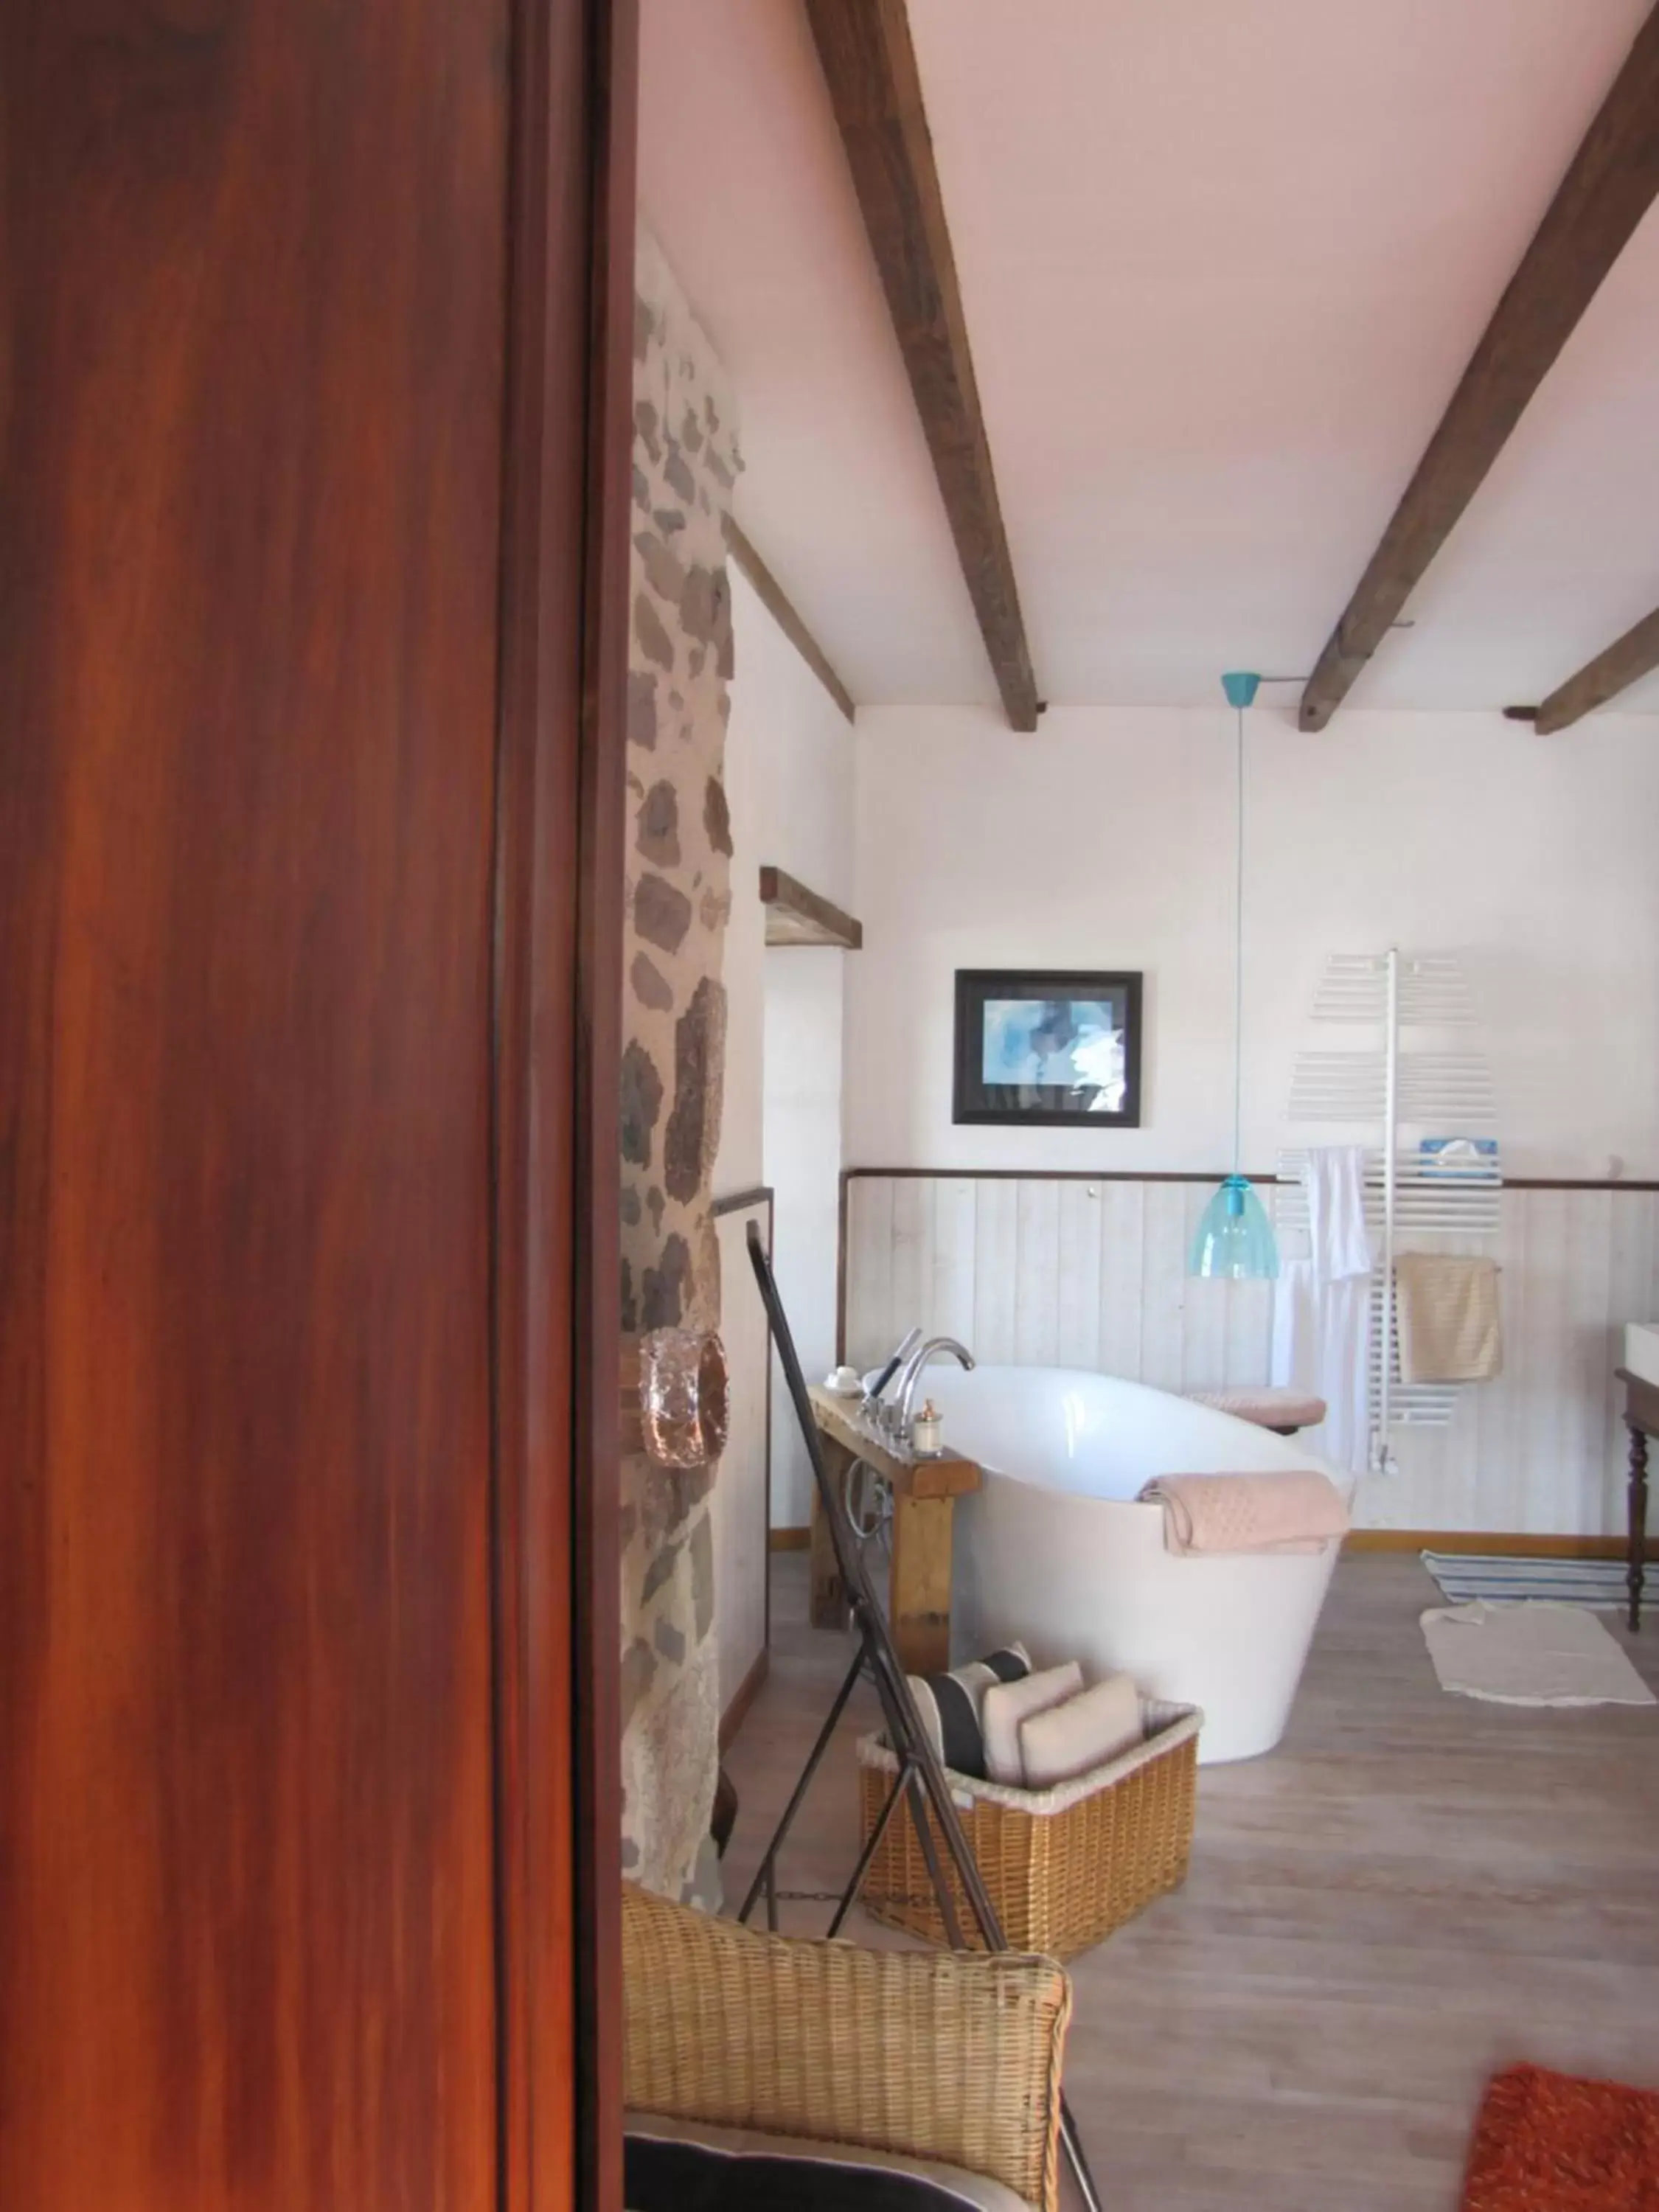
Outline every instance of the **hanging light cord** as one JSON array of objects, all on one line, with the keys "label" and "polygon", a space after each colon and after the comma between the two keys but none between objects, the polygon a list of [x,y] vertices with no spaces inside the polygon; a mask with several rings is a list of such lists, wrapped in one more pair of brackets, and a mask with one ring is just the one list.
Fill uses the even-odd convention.
[{"label": "hanging light cord", "polygon": [[1243,988],[1243,884],[1244,836],[1245,787],[1244,779],[1243,708],[1236,708],[1237,726],[1236,888],[1235,908],[1235,1063],[1232,1170],[1235,1176],[1240,1172],[1241,1145]]}]

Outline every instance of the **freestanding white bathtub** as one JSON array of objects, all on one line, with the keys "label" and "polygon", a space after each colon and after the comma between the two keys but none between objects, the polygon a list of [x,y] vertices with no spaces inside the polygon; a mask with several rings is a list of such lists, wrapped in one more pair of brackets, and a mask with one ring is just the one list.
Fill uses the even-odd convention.
[{"label": "freestanding white bathtub", "polygon": [[951,1642],[956,1662],[1020,1636],[1040,1667],[1078,1657],[1089,1681],[1116,1669],[1130,1672],[1145,1694],[1201,1706],[1200,1762],[1244,1759],[1271,1749],[1283,1735],[1339,1546],[1311,1556],[1172,1557],[1164,1550],[1162,1508],[1135,1502],[1141,1486],[1158,1474],[1322,1468],[1348,1498],[1353,1480],[1285,1438],[1165,1392],[1083,1370],[980,1366],[970,1372],[938,1364],[926,1372],[926,1392],[942,1409],[945,1443],[981,1462],[984,1486],[957,1504]]}]

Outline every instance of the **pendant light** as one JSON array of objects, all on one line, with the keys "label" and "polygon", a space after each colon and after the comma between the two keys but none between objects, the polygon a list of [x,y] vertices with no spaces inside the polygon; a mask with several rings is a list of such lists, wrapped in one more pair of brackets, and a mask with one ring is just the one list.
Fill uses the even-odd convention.
[{"label": "pendant light", "polygon": [[1244,843],[1244,710],[1254,702],[1261,678],[1255,673],[1233,672],[1222,676],[1224,692],[1237,717],[1237,840],[1235,902],[1234,1088],[1232,1170],[1205,1207],[1195,1234],[1188,1265],[1189,1275],[1206,1278],[1274,1279],[1279,1273],[1279,1254],[1273,1231],[1260,1197],[1240,1170],[1242,1082],[1243,973],[1243,902]]}]

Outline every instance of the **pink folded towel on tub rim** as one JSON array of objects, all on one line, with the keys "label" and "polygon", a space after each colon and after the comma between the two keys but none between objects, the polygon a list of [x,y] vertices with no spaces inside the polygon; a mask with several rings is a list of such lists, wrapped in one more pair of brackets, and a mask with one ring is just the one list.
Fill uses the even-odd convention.
[{"label": "pink folded towel on tub rim", "polygon": [[1314,1554],[1348,1531],[1349,1516],[1341,1496],[1327,1475],[1315,1468],[1267,1473],[1167,1474],[1148,1482],[1139,1494],[1142,1501],[1162,1505],[1165,1551],[1182,1557],[1242,1553]]}]

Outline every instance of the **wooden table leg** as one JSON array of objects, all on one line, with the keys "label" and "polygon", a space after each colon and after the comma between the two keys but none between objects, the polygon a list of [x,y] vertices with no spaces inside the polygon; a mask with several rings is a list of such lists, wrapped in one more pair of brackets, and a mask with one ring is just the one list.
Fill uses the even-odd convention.
[{"label": "wooden table leg", "polygon": [[[811,1532],[809,1618],[814,1628],[844,1630],[850,1618],[850,1606],[837,1563],[828,1518],[814,1481],[811,1505]],[[832,1438],[820,1437],[827,1474],[844,1498],[846,1476],[853,1456]]]},{"label": "wooden table leg", "polygon": [[900,1495],[894,1501],[890,1607],[893,1639],[906,1670],[915,1674],[946,1670],[950,1663],[950,1619],[954,1498]]},{"label": "wooden table leg", "polygon": [[1646,1534],[1648,1438],[1644,1431],[1632,1422],[1630,1428],[1629,1479],[1627,1498],[1629,1540],[1627,1583],[1629,1595],[1628,1625],[1632,1632],[1639,1629],[1644,1582]]}]

